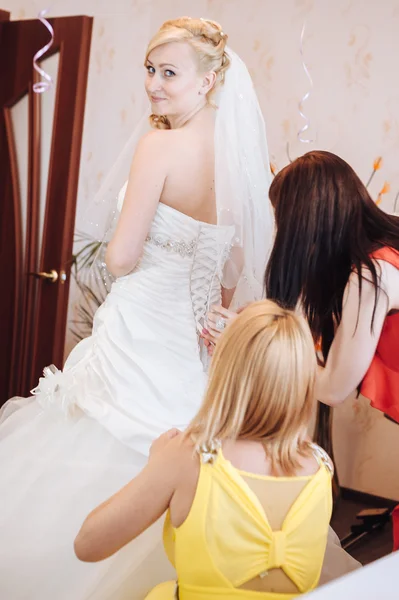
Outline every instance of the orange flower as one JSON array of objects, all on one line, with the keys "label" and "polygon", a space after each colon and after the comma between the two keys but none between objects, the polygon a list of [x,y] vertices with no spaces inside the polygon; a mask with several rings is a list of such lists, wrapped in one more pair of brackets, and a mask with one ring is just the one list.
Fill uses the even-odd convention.
[{"label": "orange flower", "polygon": [[379,205],[382,199],[382,196],[390,191],[391,188],[389,182],[384,182],[384,184],[379,193],[376,202],[376,204]]},{"label": "orange flower", "polygon": [[382,195],[387,193],[391,190],[389,182],[384,182],[384,184],[379,194]]},{"label": "orange flower", "polygon": [[373,170],[376,171],[380,169],[382,164],[382,157],[380,156],[375,159],[373,165]]},{"label": "orange flower", "polygon": [[274,176],[276,175],[277,169],[275,164],[270,162],[269,165],[270,163],[270,168],[271,172],[273,175]]}]

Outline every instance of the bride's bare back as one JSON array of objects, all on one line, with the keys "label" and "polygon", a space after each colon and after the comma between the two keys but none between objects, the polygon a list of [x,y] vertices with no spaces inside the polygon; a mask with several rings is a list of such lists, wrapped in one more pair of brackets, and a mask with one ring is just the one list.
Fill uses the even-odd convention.
[{"label": "bride's bare back", "polygon": [[168,169],[164,187],[161,194],[160,201],[197,220],[213,224],[216,224],[216,216],[214,154],[214,108],[205,108],[191,120],[189,124],[182,128],[163,132],[168,138],[168,146],[170,150],[168,154]]}]

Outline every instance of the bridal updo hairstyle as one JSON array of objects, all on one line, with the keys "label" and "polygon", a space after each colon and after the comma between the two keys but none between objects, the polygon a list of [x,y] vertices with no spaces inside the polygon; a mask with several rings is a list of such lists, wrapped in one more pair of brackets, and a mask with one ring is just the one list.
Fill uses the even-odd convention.
[{"label": "bridal updo hairstyle", "polygon": [[[223,82],[225,73],[230,64],[230,60],[225,51],[228,36],[223,31],[220,25],[216,22],[198,18],[183,17],[166,21],[151,40],[148,46],[145,59],[145,64],[150,53],[156,48],[167,43],[178,42],[185,42],[190,44],[198,57],[199,69],[205,73],[212,70],[216,75],[216,80],[212,89],[207,96],[208,103],[212,95]],[[170,129],[169,121],[166,116],[150,115],[150,123],[152,127],[160,129]]]}]

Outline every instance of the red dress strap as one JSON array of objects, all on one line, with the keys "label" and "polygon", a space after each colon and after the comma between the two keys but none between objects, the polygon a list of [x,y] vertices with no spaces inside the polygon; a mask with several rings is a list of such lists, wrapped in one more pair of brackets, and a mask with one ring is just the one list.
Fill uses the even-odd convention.
[{"label": "red dress strap", "polygon": [[391,264],[395,267],[399,269],[399,251],[393,248],[389,247],[384,247],[377,250],[370,255],[372,258],[377,259],[383,260]]}]

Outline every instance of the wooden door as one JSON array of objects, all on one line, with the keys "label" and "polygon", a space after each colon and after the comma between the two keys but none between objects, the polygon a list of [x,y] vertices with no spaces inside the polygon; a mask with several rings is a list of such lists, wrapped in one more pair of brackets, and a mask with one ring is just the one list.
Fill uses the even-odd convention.
[{"label": "wooden door", "polygon": [[13,395],[26,396],[36,384],[44,366],[51,364],[62,366],[67,317],[69,285],[82,133],[92,25],[92,18],[82,16],[48,19],[54,30],[54,44],[40,62],[43,69],[53,69],[55,85],[43,94],[33,93],[32,85],[38,79],[32,63],[34,54],[49,41],[49,33],[39,20],[9,21],[5,12],[0,10],[0,292],[0,405]]}]

